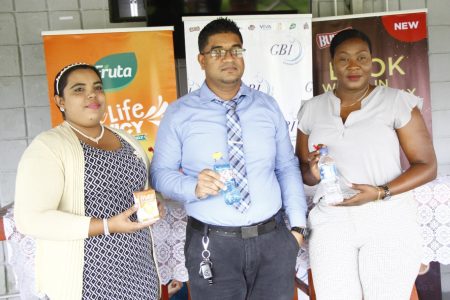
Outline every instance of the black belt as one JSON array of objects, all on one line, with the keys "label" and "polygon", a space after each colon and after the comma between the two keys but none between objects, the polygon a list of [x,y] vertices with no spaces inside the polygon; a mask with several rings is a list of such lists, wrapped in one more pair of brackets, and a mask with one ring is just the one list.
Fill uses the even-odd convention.
[{"label": "black belt", "polygon": [[233,237],[238,237],[244,239],[252,238],[261,235],[268,233],[272,231],[276,228],[277,224],[275,216],[265,221],[254,225],[248,226],[236,227],[211,225],[204,223],[194,218],[190,217],[188,219],[188,226],[191,226],[192,228],[201,232],[204,232],[207,227],[208,233],[214,234],[222,236]]}]

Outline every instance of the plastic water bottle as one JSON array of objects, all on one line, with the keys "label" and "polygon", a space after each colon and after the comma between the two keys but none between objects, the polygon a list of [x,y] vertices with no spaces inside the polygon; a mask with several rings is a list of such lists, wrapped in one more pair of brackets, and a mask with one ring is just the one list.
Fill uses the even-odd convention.
[{"label": "plastic water bottle", "polygon": [[343,195],[340,187],[340,183],[336,166],[334,159],[328,155],[328,149],[325,145],[319,149],[320,153],[320,156],[318,164],[321,179],[320,184],[322,185],[323,193],[324,193],[322,201],[326,204],[334,204],[339,203],[343,201]]},{"label": "plastic water bottle", "polygon": [[224,160],[221,152],[215,152],[213,155],[214,161],[214,165],[213,167],[216,172],[220,174],[221,180],[225,186],[221,191],[221,193],[223,196],[226,204],[231,205],[237,203],[241,200],[241,196],[240,192],[237,187],[236,181],[234,177],[234,172],[229,163]]}]

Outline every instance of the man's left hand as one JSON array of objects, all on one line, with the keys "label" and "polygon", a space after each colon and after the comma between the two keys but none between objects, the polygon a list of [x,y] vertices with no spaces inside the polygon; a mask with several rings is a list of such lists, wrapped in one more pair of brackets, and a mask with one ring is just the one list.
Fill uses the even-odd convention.
[{"label": "man's left hand", "polygon": [[297,241],[299,246],[302,246],[304,239],[303,235],[296,231],[291,231],[291,232],[294,236]]}]

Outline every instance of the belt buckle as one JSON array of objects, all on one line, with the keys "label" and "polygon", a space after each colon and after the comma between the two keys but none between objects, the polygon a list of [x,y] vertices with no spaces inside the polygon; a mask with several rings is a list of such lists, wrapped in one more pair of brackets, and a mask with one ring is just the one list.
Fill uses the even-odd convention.
[{"label": "belt buckle", "polygon": [[254,226],[241,227],[241,234],[243,239],[246,239],[256,237],[258,236],[258,225],[254,225]]}]

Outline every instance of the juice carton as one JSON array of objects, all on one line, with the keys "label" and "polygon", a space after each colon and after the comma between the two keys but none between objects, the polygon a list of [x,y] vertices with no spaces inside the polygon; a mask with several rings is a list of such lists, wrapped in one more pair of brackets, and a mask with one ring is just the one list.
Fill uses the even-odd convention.
[{"label": "juice carton", "polygon": [[157,205],[156,194],[153,189],[148,189],[148,190],[133,192],[134,200],[137,205],[138,205],[137,218],[139,222],[143,222],[153,220],[157,220],[160,218],[159,211]]}]

